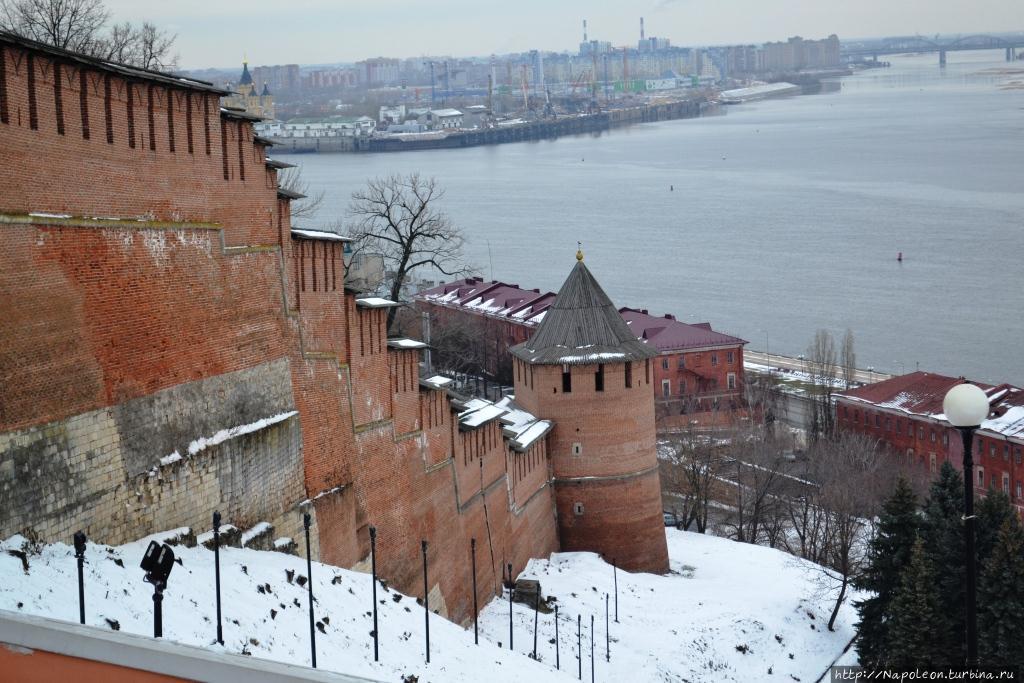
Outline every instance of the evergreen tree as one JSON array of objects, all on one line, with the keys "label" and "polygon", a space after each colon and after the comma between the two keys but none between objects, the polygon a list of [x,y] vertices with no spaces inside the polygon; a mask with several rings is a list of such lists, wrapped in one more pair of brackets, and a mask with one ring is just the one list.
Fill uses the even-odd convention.
[{"label": "evergreen tree", "polygon": [[869,668],[882,666],[889,643],[886,618],[892,600],[899,587],[901,574],[909,562],[911,550],[918,534],[919,522],[917,499],[908,482],[901,477],[897,482],[893,494],[885,503],[877,524],[877,531],[869,546],[867,566],[862,575],[854,581],[855,588],[874,594],[854,604],[859,615],[857,648],[861,664]]},{"label": "evergreen tree", "polygon": [[1004,520],[991,553],[982,573],[979,588],[979,655],[981,663],[985,666],[1015,667],[1019,670],[1024,670],[1024,594],[1024,531],[1017,516],[1014,514]]},{"label": "evergreen tree", "polygon": [[935,577],[926,553],[923,540],[919,537],[913,545],[909,562],[902,575],[899,589],[889,607],[888,622],[888,648],[885,660],[885,667],[903,670],[921,668],[933,668],[944,659],[944,653],[934,637],[929,625],[937,622],[940,608],[935,589]]},{"label": "evergreen tree", "polygon": [[976,526],[976,548],[979,566],[983,568],[996,547],[1003,525],[1010,519],[1017,520],[1017,514],[1007,494],[1002,491],[990,491],[986,497],[980,501],[976,508],[977,521]]},{"label": "evergreen tree", "polygon": [[962,476],[948,461],[941,467],[938,478],[932,483],[924,509],[924,516],[921,532],[926,558],[931,567],[942,569],[934,575],[936,597],[939,609],[934,622],[927,628],[943,657],[933,663],[944,666],[959,666],[966,658],[964,609],[965,603],[964,522],[964,482]]}]

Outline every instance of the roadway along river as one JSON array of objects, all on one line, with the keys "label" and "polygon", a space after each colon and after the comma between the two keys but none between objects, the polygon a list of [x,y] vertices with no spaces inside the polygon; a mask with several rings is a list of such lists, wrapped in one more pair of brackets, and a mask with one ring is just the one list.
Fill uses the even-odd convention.
[{"label": "roadway along river", "polygon": [[468,256],[484,275],[532,287],[556,289],[572,267],[577,239],[583,242],[588,264],[616,303],[672,313],[689,322],[710,320],[716,328],[748,339],[757,348],[790,355],[802,354],[817,328],[855,331],[859,365],[887,372],[920,369],[990,381],[1024,383],[1024,229],[1024,73],[1009,74],[1001,52],[950,52],[948,68],[940,71],[937,55],[892,58],[893,66],[844,78],[839,91],[728,107],[727,115],[635,126],[601,135],[466,149],[371,155],[295,155],[287,159],[302,165],[306,181],[328,192],[319,216],[304,223],[309,227],[343,219],[350,193],[372,176],[415,171],[436,176],[447,189],[444,207],[468,236]]}]

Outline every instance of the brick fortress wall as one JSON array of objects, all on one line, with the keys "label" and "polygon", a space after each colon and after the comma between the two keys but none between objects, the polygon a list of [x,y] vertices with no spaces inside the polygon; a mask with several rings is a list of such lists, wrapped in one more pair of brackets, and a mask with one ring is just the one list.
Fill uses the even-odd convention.
[{"label": "brick fortress wall", "polygon": [[[367,527],[377,526],[379,573],[408,594],[422,594],[420,540],[429,540],[433,602],[460,622],[471,616],[470,538],[476,538],[481,601],[498,590],[502,563],[512,562],[517,573],[528,560],[559,548],[547,459],[509,450],[496,422],[462,432],[446,393],[421,387],[415,375],[418,352],[387,348],[384,310],[361,307],[345,289],[341,242],[292,236],[287,200],[278,197],[276,174],[247,119],[220,110],[218,93],[196,85],[116,72],[97,64],[0,40],[0,293],[0,384],[0,536],[31,530],[48,540],[63,540],[79,526],[98,542],[116,542],[182,524],[203,532],[215,506],[234,524],[269,521],[301,544],[301,510],[313,510],[319,559],[344,567],[364,563],[369,549]],[[189,445],[244,424],[253,430],[188,454]]]}]

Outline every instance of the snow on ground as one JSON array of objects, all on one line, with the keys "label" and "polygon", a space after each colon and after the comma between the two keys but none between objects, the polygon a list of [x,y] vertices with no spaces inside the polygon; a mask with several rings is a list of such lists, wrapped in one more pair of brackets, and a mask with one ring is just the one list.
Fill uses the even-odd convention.
[{"label": "snow on ground", "polygon": [[[514,602],[515,653],[508,651],[508,599],[493,599],[481,613],[481,645],[473,646],[473,632],[431,615],[431,664],[424,663],[423,610],[415,599],[378,586],[382,662],[373,663],[370,575],[314,563],[318,667],[391,682],[413,673],[421,682],[434,681],[568,681],[577,678],[576,617],[582,614],[584,627],[583,675],[589,677],[590,616],[595,616],[595,679],[601,681],[815,681],[853,637],[854,610],[844,605],[834,634],[825,629],[832,602],[819,585],[815,567],[780,551],[667,528],[672,573],[664,576],[618,572],[620,624],[611,623],[611,660],[605,661],[605,592],[611,594],[611,616],[614,621],[613,569],[593,553],[559,553],[546,560],[532,560],[519,578],[539,578],[545,596],[556,596],[560,611],[561,672],[555,671],[553,614],[539,614],[538,662],[532,661],[534,615],[531,608]],[[304,558],[273,552],[225,548],[221,555],[225,651],[303,665],[309,662],[308,612]],[[150,539],[168,536],[164,533],[118,547],[88,545],[86,572],[87,624],[147,635],[152,633],[152,589],[137,566]],[[27,574],[20,559],[7,551],[20,549],[24,539],[16,537],[0,543],[0,608],[77,622],[76,566],[72,548],[62,544],[44,545],[37,555],[29,553]],[[175,552],[183,564],[174,566],[164,600],[164,634],[167,639],[216,649],[212,550],[176,546]]]},{"label": "snow on ground", "polygon": [[[318,667],[395,683],[411,673],[425,682],[530,681],[534,683],[570,680],[546,666],[481,639],[480,646],[473,645],[473,632],[431,614],[431,664],[424,663],[424,612],[415,599],[378,586],[381,663],[373,663],[371,576],[314,562],[313,568],[316,617],[322,630],[316,633]],[[221,550],[224,651],[308,666],[310,654],[307,592],[305,559],[277,552],[227,548]],[[104,629],[114,628],[142,635],[152,635],[152,586],[144,582],[139,563],[150,539],[168,536],[160,534],[118,547],[89,544],[85,569],[87,623]],[[78,621],[77,570],[72,548],[62,544],[44,545],[39,555],[28,554],[29,570],[25,573],[21,559],[7,552],[20,549],[24,539],[17,537],[0,542],[0,609],[72,621]],[[163,600],[163,637],[179,642],[221,650],[214,642],[216,634],[213,552],[202,547],[186,548],[178,546],[173,549],[183,563],[173,568]]]},{"label": "snow on ground", "polygon": [[[559,639],[562,668],[577,674],[577,615],[583,615],[583,679],[590,677],[589,628],[591,615],[595,616],[595,678],[599,681],[815,681],[836,659],[853,636],[854,611],[848,603],[842,609],[833,634],[825,628],[833,604],[819,583],[816,566],[779,551],[700,534],[667,529],[672,572],[666,576],[618,572],[619,624],[614,623],[614,581],[612,568],[593,553],[563,553],[530,562],[520,578],[539,578],[544,596],[556,596],[560,611]],[[508,601],[495,599],[482,612],[483,633],[493,641],[508,640]],[[515,648],[520,651],[532,652],[534,612],[524,604],[514,603]],[[538,658],[549,666],[555,663],[553,614],[539,615]],[[605,660],[605,592],[611,594],[610,662]]]}]

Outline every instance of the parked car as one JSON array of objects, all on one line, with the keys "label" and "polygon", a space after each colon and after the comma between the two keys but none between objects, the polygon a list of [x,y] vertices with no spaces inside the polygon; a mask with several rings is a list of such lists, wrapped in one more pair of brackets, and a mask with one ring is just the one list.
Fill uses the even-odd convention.
[{"label": "parked car", "polygon": [[665,527],[674,527],[678,529],[682,527],[682,522],[675,513],[674,511],[663,511],[663,519]]}]

